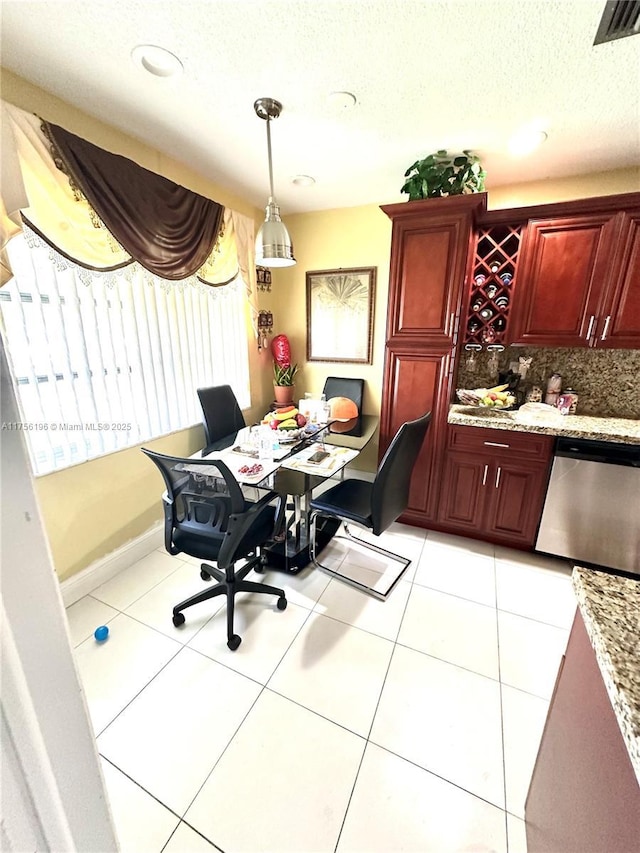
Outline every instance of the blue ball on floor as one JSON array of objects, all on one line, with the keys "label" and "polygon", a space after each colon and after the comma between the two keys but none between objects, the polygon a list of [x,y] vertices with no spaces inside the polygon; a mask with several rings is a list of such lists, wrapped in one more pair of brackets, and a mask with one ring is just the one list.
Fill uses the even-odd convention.
[{"label": "blue ball on floor", "polygon": [[104,642],[108,638],[109,632],[109,628],[106,626],[100,626],[95,630],[94,635],[96,641],[100,642]]}]

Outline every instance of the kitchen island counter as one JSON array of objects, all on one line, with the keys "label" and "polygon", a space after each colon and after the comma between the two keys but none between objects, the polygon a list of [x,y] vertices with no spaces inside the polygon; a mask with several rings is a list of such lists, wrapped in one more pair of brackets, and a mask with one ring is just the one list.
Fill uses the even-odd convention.
[{"label": "kitchen island counter", "polygon": [[638,631],[640,620],[640,581],[581,567],[574,566],[572,581],[578,604],[566,651],[561,663],[548,712],[525,806],[527,849],[532,853],[602,853],[609,850],[618,853],[637,853],[640,834],[640,637]]},{"label": "kitchen island counter", "polygon": [[578,604],[608,695],[623,737],[639,784],[640,780],[640,581],[576,566],[573,571],[572,581]]},{"label": "kitchen island counter", "polygon": [[449,407],[448,424],[479,427],[501,430],[542,434],[546,435],[634,444],[640,445],[640,420],[572,415],[563,416],[550,406],[549,419],[544,421],[527,417],[523,411],[496,411],[491,409],[454,404]]}]

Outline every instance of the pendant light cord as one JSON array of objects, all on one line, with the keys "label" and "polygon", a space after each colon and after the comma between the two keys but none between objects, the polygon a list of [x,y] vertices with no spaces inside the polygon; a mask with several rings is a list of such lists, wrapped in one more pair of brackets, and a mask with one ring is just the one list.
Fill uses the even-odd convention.
[{"label": "pendant light cord", "polygon": [[267,116],[266,123],[267,135],[268,157],[269,172],[270,188],[270,198],[274,200],[273,170],[272,165],[272,151],[271,146],[270,123],[270,118],[271,117]]}]

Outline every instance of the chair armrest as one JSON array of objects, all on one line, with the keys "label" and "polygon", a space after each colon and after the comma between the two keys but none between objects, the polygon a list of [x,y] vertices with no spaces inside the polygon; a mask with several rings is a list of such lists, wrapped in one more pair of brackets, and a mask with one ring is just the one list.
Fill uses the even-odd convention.
[{"label": "chair armrest", "polygon": [[219,553],[217,562],[220,567],[225,567],[227,558],[231,564],[237,557],[236,550],[239,544],[255,524],[259,522],[264,514],[269,511],[270,506],[276,499],[279,504],[274,515],[274,523],[270,537],[265,537],[265,541],[272,537],[281,523],[284,510],[285,497],[273,491],[267,493],[258,501],[250,505],[248,509],[241,513],[233,513],[229,515],[227,531],[224,541]]},{"label": "chair armrest", "polygon": [[174,503],[166,491],[162,494],[162,499],[164,514],[164,542],[166,551],[174,556],[182,552],[175,547],[172,540],[173,526],[173,511]]}]

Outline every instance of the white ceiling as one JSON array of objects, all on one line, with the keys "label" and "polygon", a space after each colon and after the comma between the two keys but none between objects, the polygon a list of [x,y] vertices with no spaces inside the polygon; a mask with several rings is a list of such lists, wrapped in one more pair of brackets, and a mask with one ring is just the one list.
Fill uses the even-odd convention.
[{"label": "white ceiling", "polygon": [[[457,152],[467,147],[481,155],[489,189],[498,185],[640,165],[640,37],[635,36],[592,47],[606,0],[233,0],[65,0],[61,2],[1,1],[1,57],[3,66],[87,112],[152,145],[258,206],[266,204],[268,181],[265,123],[256,117],[252,105],[259,96],[275,97],[285,105],[281,117],[272,126],[275,190],[283,213],[405,200],[400,193],[404,172],[415,160],[441,148]],[[161,45],[181,57],[185,71],[178,79],[154,78],[135,66],[129,53],[139,42]],[[529,158],[517,160],[507,154],[508,138],[529,124],[548,131],[548,141]],[[354,92],[358,103],[350,112],[332,107],[327,96],[335,90]],[[294,186],[290,180],[297,174],[313,175],[317,182],[311,187]]]}]

